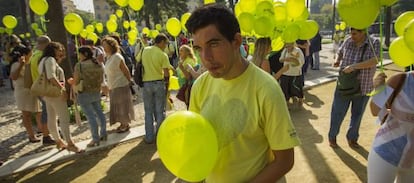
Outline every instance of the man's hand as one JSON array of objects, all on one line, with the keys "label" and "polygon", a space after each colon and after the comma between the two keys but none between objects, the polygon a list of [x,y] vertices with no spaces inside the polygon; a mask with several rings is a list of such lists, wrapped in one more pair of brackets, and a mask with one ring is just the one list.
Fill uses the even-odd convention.
[{"label": "man's hand", "polygon": [[339,67],[340,63],[339,61],[335,61],[332,65],[334,67]]},{"label": "man's hand", "polygon": [[354,66],[352,65],[348,65],[350,66],[346,66],[342,71],[345,73],[350,73],[356,70]]}]

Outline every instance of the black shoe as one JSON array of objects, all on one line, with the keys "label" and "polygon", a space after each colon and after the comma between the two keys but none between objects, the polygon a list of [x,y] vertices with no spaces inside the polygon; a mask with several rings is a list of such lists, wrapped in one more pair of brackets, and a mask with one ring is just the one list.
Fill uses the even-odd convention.
[{"label": "black shoe", "polygon": [[54,140],[52,140],[50,136],[47,136],[43,137],[43,145],[52,145],[56,144]]},{"label": "black shoe", "polygon": [[348,140],[348,145],[352,148],[353,148],[357,149],[361,147],[357,142],[356,140]]}]

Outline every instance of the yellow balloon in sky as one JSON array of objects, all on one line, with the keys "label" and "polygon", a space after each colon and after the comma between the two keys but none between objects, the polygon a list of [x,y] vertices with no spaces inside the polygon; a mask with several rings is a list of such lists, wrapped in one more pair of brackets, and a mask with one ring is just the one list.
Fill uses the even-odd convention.
[{"label": "yellow balloon in sky", "polygon": [[6,28],[12,29],[16,27],[18,22],[16,18],[14,16],[10,15],[5,15],[7,16],[4,16],[2,20],[4,25],[5,25]]},{"label": "yellow balloon in sky", "polygon": [[84,24],[82,19],[78,14],[74,13],[68,13],[64,18],[64,25],[67,31],[73,35],[77,35],[83,30],[84,26]]},{"label": "yellow balloon in sky", "polygon": [[216,3],[215,2],[215,0],[204,0],[204,4]]},{"label": "yellow balloon in sky", "polygon": [[142,7],[144,4],[144,0],[129,0],[129,4],[130,8],[134,10],[135,11],[139,11]]},{"label": "yellow balloon in sky", "polygon": [[30,0],[29,3],[30,9],[36,14],[41,16],[45,14],[48,10],[48,4],[46,0]]},{"label": "yellow balloon in sky", "polygon": [[166,27],[167,30],[172,36],[177,37],[181,31],[181,25],[180,21],[177,18],[173,17],[175,18],[170,18],[167,20]]}]

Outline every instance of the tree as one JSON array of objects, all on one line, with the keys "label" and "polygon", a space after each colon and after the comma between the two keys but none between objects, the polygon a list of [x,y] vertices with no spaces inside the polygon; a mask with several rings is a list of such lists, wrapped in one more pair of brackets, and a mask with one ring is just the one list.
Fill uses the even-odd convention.
[{"label": "tree", "polygon": [[392,8],[392,19],[394,20],[400,15],[404,12],[409,11],[414,11],[414,0],[399,0]]}]

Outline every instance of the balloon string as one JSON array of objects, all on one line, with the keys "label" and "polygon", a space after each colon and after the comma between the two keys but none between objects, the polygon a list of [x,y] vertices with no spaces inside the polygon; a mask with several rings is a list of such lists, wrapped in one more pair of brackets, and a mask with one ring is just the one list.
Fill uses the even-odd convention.
[{"label": "balloon string", "polygon": [[382,24],[383,20],[383,13],[384,15],[383,11],[381,11],[380,16],[380,23],[379,21],[380,29],[380,71],[383,72],[384,72],[383,59],[383,28]]},{"label": "balloon string", "polygon": [[45,18],[43,14],[40,18],[40,20],[41,26],[44,32],[47,32],[47,28],[45,24]]}]

